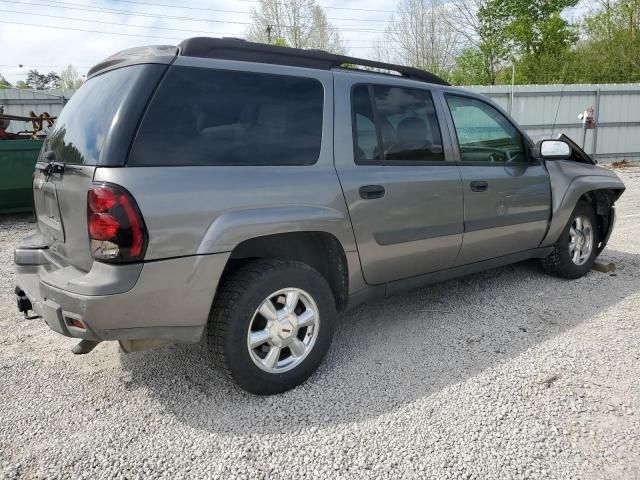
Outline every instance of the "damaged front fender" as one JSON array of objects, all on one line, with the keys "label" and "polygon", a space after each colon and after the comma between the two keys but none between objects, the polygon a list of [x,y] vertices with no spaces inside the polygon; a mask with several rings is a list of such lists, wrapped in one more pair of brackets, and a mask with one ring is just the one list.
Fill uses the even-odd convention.
[{"label": "damaged front fender", "polygon": [[552,195],[552,215],[548,232],[540,246],[544,247],[553,245],[557,242],[579,200],[584,199],[588,201],[593,205],[599,220],[600,236],[598,251],[602,251],[611,233],[614,218],[613,207],[615,202],[625,190],[625,186],[621,179],[611,170],[596,165],[568,160],[546,161],[546,166],[549,173]]}]

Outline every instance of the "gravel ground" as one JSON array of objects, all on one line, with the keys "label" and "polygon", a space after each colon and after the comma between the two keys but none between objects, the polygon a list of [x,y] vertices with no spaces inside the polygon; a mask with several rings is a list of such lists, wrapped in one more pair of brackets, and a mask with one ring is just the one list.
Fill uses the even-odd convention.
[{"label": "gravel ground", "polygon": [[618,224],[604,257],[617,263],[616,275],[594,272],[575,282],[546,277],[533,262],[491,271],[361,306],[343,316],[327,360],[307,384],[285,394],[267,398],[255,397],[235,390],[205,363],[202,346],[179,346],[126,355],[113,343],[102,343],[91,355],[75,357],[69,352],[74,342],[49,331],[41,321],[22,321],[14,307],[12,248],[33,226],[24,218],[0,218],[0,477],[13,478],[316,478],[528,478],[640,478],[640,167],[619,171],[629,188],[618,205]]}]

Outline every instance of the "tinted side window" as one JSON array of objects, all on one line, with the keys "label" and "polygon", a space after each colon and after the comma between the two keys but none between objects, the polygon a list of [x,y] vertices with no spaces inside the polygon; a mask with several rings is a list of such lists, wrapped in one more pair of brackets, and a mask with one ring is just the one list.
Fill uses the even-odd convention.
[{"label": "tinted side window", "polygon": [[[370,89],[366,86],[359,86],[354,89],[353,96],[356,140],[354,144],[356,160],[419,161],[444,161],[442,140],[433,102],[429,92],[422,90],[395,87],[375,86]],[[373,106],[369,94],[370,90],[373,94]],[[375,124],[377,131],[372,130]]]},{"label": "tinted side window", "polygon": [[324,93],[321,83],[314,79],[276,75],[183,67],[172,67],[158,89],[143,120],[128,163],[134,165],[301,165],[314,164],[319,157],[322,134],[323,104]]},{"label": "tinted side window", "polygon": [[451,113],[459,144],[461,161],[506,162],[525,162],[527,157],[524,152],[522,136],[512,123],[507,120],[498,110],[479,100],[461,96],[447,95],[447,102]]}]

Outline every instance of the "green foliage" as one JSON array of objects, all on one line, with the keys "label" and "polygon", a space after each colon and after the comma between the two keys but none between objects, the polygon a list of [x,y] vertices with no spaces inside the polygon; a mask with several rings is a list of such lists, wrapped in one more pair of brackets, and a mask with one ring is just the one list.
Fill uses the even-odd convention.
[{"label": "green foliage", "polygon": [[280,37],[276,38],[272,41],[272,44],[278,46],[286,47],[288,46],[286,41],[284,38]]},{"label": "green foliage", "polygon": [[4,89],[13,87],[12,86],[11,83],[7,80],[0,74],[0,89]]},{"label": "green foliage", "polygon": [[455,68],[451,73],[448,80],[455,85],[482,85],[494,83],[486,67],[486,57],[480,49],[466,48],[457,59]]},{"label": "green foliage", "polygon": [[26,85],[31,88],[38,90],[43,90],[48,89],[59,88],[61,84],[61,80],[58,74],[54,72],[50,72],[47,74],[42,74],[35,70],[30,70],[27,75]]},{"label": "green foliage", "polygon": [[480,21],[492,21],[497,36],[509,46],[513,55],[531,55],[535,56],[550,51],[560,51],[569,47],[578,37],[565,19],[561,18],[560,13],[564,8],[575,6],[578,0],[489,0],[479,14]]},{"label": "green foliage", "polygon": [[607,6],[584,20],[583,25],[585,37],[575,48],[575,56],[571,65],[575,78],[581,81],[592,83],[621,82],[640,82],[640,0],[620,0]]},{"label": "green foliage", "polygon": [[494,4],[495,0],[490,0],[478,10],[479,30],[480,41],[478,46],[477,53],[481,56],[484,69],[485,80],[487,84],[494,84],[500,67],[510,56],[510,49],[509,42],[505,34],[505,20],[500,16],[495,14],[496,9]]},{"label": "green foliage", "polygon": [[16,82],[16,88],[21,89],[28,89],[30,88],[28,84],[25,82],[21,80],[20,80]]},{"label": "green foliage", "polygon": [[569,24],[561,14],[564,8],[575,6],[576,0],[489,0],[480,7],[477,14],[480,25],[478,46],[463,50],[458,57],[451,79],[457,85],[511,83],[511,66],[515,65],[515,82],[519,84],[532,83],[585,83],[640,82],[640,0],[614,0],[576,24]]}]

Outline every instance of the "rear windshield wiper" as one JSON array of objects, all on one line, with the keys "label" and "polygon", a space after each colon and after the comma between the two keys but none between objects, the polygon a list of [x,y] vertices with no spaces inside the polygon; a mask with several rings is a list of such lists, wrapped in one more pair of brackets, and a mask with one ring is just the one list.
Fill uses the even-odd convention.
[{"label": "rear windshield wiper", "polygon": [[64,172],[65,164],[60,162],[56,162],[56,156],[54,151],[46,151],[42,156],[42,161],[48,162],[43,166],[37,163],[35,168],[43,172],[47,175],[49,175],[52,173],[60,173]]}]

